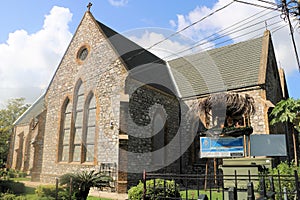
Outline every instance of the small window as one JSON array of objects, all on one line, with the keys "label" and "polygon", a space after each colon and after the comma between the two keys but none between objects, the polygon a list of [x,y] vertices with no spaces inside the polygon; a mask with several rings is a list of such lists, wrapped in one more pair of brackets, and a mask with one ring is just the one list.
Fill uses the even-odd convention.
[{"label": "small window", "polygon": [[81,60],[79,61],[84,61],[87,57],[89,53],[89,48],[86,46],[84,46],[80,48],[77,54],[77,59]]}]

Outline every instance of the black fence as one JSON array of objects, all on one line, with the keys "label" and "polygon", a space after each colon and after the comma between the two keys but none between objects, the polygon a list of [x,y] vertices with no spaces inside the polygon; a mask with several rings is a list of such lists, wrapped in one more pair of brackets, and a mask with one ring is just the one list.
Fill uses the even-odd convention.
[{"label": "black fence", "polygon": [[[144,174],[144,189],[143,198],[144,200],[151,199],[196,199],[203,200],[207,199],[214,200],[238,200],[272,199],[285,200],[300,200],[300,190],[297,170],[294,174],[286,175],[281,175],[278,170],[278,175],[259,174],[261,175],[251,175],[249,169],[248,174],[244,175],[237,174],[236,172],[232,175],[208,175],[208,176],[197,174],[193,175],[189,174],[156,174],[150,173]],[[168,190],[170,190],[170,180],[174,182],[172,190],[178,190],[181,195],[172,196],[168,195]]]}]

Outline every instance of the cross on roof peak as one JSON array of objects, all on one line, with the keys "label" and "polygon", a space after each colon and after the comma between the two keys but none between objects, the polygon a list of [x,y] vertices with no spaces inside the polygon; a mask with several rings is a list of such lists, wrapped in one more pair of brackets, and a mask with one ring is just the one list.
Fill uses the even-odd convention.
[{"label": "cross on roof peak", "polygon": [[90,7],[91,8],[93,4],[90,2],[89,3],[87,6],[89,12],[90,11]]}]

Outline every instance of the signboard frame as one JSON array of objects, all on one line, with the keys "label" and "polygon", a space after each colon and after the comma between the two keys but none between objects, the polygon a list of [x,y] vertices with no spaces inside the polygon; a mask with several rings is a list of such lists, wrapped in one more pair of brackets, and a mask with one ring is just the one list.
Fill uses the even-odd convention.
[{"label": "signboard frame", "polygon": [[235,137],[237,138],[231,137],[221,137],[217,138],[209,137],[200,137],[200,158],[225,158],[240,157],[244,157],[244,152],[245,154],[244,147],[244,137]]}]

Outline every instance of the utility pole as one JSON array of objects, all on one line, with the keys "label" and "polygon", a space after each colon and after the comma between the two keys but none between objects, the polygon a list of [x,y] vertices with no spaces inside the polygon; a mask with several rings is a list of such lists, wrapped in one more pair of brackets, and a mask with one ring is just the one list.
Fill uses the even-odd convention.
[{"label": "utility pole", "polygon": [[[288,21],[290,32],[295,54],[298,66],[299,72],[300,70],[300,62],[298,54],[295,40],[294,35],[294,29],[293,27],[290,19],[290,15],[295,17],[300,21],[300,0],[298,0],[298,2],[295,1],[297,0],[290,0],[288,3],[286,0],[282,0],[282,9],[283,19]],[[299,26],[299,24],[297,25]]]},{"label": "utility pole", "polygon": [[288,0],[290,1],[285,0],[281,0],[281,4],[274,3],[269,1],[270,0],[259,0],[257,1],[263,2],[269,5],[269,6],[264,5],[250,2],[251,1],[239,0],[233,0],[233,1],[250,5],[254,6],[268,9],[276,11],[281,11],[282,13],[281,17],[286,21],[288,22],[291,38],[295,55],[298,66],[299,71],[300,73],[300,62],[298,54],[295,40],[294,35],[294,28],[292,24],[291,19],[291,17],[293,21],[295,17],[297,21],[298,19],[298,27],[297,27],[300,31],[300,0]]}]

